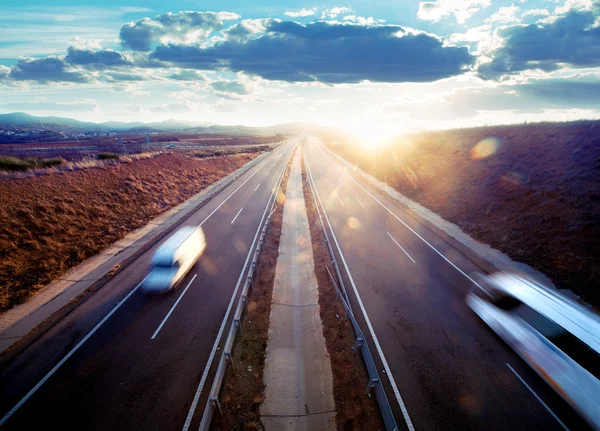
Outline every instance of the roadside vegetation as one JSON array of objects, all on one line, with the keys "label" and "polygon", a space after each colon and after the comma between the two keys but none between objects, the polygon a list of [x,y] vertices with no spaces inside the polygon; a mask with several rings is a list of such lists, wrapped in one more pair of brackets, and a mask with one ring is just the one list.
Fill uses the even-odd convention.
[{"label": "roadside vegetation", "polygon": [[403,194],[457,225],[477,240],[505,253],[514,260],[528,264],[550,277],[557,287],[569,289],[596,307],[600,307],[600,121],[582,121],[567,123],[542,123],[429,132],[401,137],[382,148],[370,148],[338,143],[329,147],[363,170],[388,184]]},{"label": "roadside vegetation", "polygon": [[0,170],[11,172],[21,172],[29,170],[52,167],[61,165],[65,161],[61,158],[50,158],[44,159],[32,158],[22,159],[15,157],[0,157]]},{"label": "roadside vegetation", "polygon": [[254,158],[256,154],[233,155],[203,160],[181,154],[163,153],[141,158],[133,156],[122,157],[120,161],[108,160],[109,164],[93,161],[100,164],[76,170],[60,172],[54,171],[45,175],[33,175],[21,178],[0,177],[0,300],[0,312],[20,303],[85,259],[92,256],[166,210],[183,201]]}]

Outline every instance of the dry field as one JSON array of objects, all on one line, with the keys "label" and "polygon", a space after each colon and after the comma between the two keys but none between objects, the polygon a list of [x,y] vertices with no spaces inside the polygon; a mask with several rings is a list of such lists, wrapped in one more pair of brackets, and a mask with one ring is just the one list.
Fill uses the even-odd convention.
[{"label": "dry field", "polygon": [[121,161],[73,171],[55,172],[48,175],[33,175],[23,178],[0,178],[0,286],[0,312],[20,303],[68,270],[168,209],[190,197],[212,183],[256,157],[258,153],[240,154],[202,159],[175,153],[166,153],[143,159]]},{"label": "dry field", "polygon": [[386,182],[400,192],[457,225],[476,239],[504,252],[515,260],[526,263],[549,276],[558,287],[570,289],[596,307],[600,306],[600,121],[583,121],[570,123],[546,123],[478,128],[424,133],[401,138],[385,148],[372,150],[349,145],[331,145],[332,149],[367,172]]}]

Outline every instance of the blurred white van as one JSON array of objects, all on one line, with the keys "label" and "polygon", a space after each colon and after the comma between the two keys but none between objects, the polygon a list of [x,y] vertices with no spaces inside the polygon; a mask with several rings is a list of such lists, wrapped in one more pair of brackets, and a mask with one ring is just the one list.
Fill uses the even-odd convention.
[{"label": "blurred white van", "polygon": [[184,227],[180,229],[155,251],[150,263],[150,273],[143,282],[141,286],[142,291],[149,294],[156,294],[165,292],[171,289],[181,281],[197,261],[206,248],[206,240],[202,227]]}]

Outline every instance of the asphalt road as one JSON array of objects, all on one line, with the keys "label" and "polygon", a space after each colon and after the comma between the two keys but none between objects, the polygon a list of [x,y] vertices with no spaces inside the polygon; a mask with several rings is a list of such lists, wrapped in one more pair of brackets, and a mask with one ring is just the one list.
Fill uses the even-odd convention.
[{"label": "asphalt road", "polygon": [[[275,186],[298,140],[293,140],[276,150],[234,182],[184,222],[181,226],[202,224],[207,240],[207,250],[176,291],[157,297],[148,297],[136,288],[147,274],[149,260],[156,246],[141,256],[96,293],[8,363],[0,364],[0,417],[7,419],[1,429],[19,429],[138,430],[197,429],[218,361],[211,361],[211,355],[218,359],[241,287],[238,289],[249,252]],[[4,415],[18,407],[8,419]]]},{"label": "asphalt road", "polygon": [[471,261],[439,236],[410,216],[397,204],[371,187],[326,152],[315,140],[309,139],[310,143],[305,146],[305,157],[313,180],[339,245],[338,258],[353,309],[367,337],[370,349],[375,358],[398,424],[401,429],[432,430],[534,430],[587,429],[585,422],[524,362],[475,315],[465,303],[465,297],[472,284],[468,277],[470,273],[480,271]]}]

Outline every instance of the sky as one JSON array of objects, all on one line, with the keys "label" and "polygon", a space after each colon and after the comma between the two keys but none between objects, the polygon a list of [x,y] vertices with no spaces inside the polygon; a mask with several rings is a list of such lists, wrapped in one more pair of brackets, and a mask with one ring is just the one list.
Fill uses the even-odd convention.
[{"label": "sky", "polygon": [[326,1],[294,0],[144,1],[2,0],[0,10],[0,113],[25,112],[40,116],[64,116],[86,121],[158,121],[174,119],[223,124],[266,125],[302,121],[337,127],[369,139],[426,129],[441,129],[534,121],[561,121],[600,117],[600,0],[436,0],[426,1],[392,0]]}]

